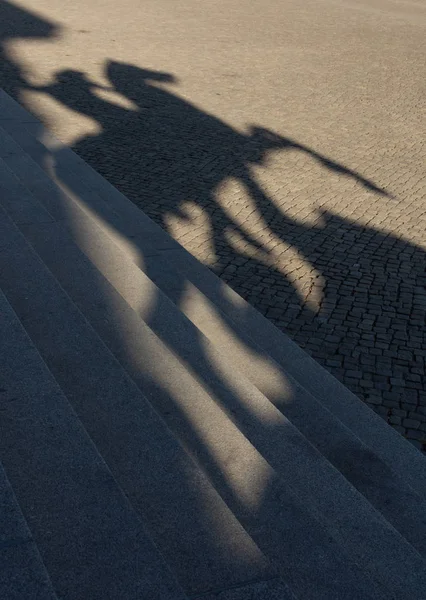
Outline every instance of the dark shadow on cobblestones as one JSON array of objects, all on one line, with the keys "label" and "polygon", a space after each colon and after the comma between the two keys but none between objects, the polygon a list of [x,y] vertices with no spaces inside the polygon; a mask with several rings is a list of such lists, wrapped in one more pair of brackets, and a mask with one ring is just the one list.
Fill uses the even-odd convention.
[{"label": "dark shadow on cobblestones", "polygon": [[240,273],[224,274],[234,288],[272,320],[348,386],[355,393],[402,432],[408,427],[409,437],[420,445],[425,438],[426,390],[424,377],[426,350],[426,254],[425,250],[391,234],[367,227],[327,211],[319,210],[317,223],[312,226],[300,223],[277,210],[261,189],[249,181],[249,190],[257,205],[259,214],[267,216],[267,227],[280,239],[297,250],[315,270],[320,284],[321,295],[318,310],[312,310],[305,302],[299,290],[283,282],[282,275],[273,269],[269,270],[271,297],[265,298],[268,288],[261,285],[263,270],[247,263]]}]

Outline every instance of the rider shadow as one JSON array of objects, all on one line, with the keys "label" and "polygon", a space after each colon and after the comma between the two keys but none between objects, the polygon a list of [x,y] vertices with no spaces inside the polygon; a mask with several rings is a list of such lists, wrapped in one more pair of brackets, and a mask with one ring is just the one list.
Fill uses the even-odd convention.
[{"label": "rider shadow", "polygon": [[[399,305],[398,290],[404,284],[410,294],[424,295],[423,251],[409,243],[327,212],[319,213],[319,221],[314,225],[307,225],[291,218],[278,208],[257,182],[253,167],[264,164],[271,152],[292,150],[306,154],[329,171],[350,178],[376,196],[389,200],[391,194],[360,174],[293,140],[255,126],[242,133],[169,91],[166,87],[177,82],[173,75],[139,68],[135,66],[109,61],[106,66],[106,74],[111,86],[101,86],[89,80],[83,73],[71,71],[59,72],[52,84],[39,89],[74,111],[94,119],[99,125],[100,133],[85,136],[75,142],[73,149],[167,231],[171,214],[191,224],[186,207],[188,202],[195,204],[206,218],[214,259],[211,268],[322,363],[326,365],[356,393],[365,400],[390,389],[385,376],[375,373],[369,354],[371,342],[365,338],[369,333],[378,336],[381,347],[378,360],[384,369],[399,359],[392,354],[405,351],[404,340],[394,340],[388,325],[390,319],[406,319],[405,309]],[[268,233],[281,243],[297,250],[303,260],[313,267],[322,283],[318,306],[312,306],[283,271],[276,266],[267,247],[252,233],[228,214],[218,200],[218,189],[228,178],[238,181],[254,205],[256,216]],[[127,100],[133,108],[120,106],[105,99],[104,92],[114,92]],[[404,335],[415,347],[419,331],[418,323],[408,324]],[[173,291],[175,304],[179,305],[185,285],[184,277]],[[148,253],[145,259],[148,275],[159,269]],[[230,241],[230,233],[238,237],[244,249],[238,248]],[[345,376],[347,370],[362,372],[358,380]],[[256,291],[257,283],[267,276],[271,283]],[[366,290],[373,285],[377,296],[371,300]],[[409,255],[418,257],[407,266],[404,258]],[[402,271],[393,269],[392,260],[401,265]],[[367,332],[362,328],[377,326],[377,331]],[[409,270],[407,281],[400,274]],[[373,383],[373,375],[377,380],[378,388]],[[407,394],[401,389],[401,399]]]},{"label": "rider shadow", "polygon": [[[188,201],[200,208],[208,225],[214,261],[212,269],[220,275],[230,264],[245,262],[245,270],[256,271],[265,267],[281,279],[281,284],[288,293],[293,289],[292,283],[274,265],[265,246],[246,228],[232,219],[219,202],[217,196],[220,185],[230,179],[238,181],[254,202],[258,217],[279,240],[286,242],[280,230],[272,223],[286,218],[257,183],[252,167],[264,164],[271,151],[294,150],[307,154],[329,170],[351,178],[372,192],[387,197],[387,192],[359,174],[292,140],[255,126],[250,127],[248,133],[241,133],[225,123],[165,89],[162,85],[177,83],[173,75],[110,61],[106,67],[106,75],[112,86],[105,87],[92,82],[82,72],[64,71],[58,74],[52,84],[37,89],[48,94],[67,107],[96,121],[101,129],[100,133],[85,136],[74,143],[73,149],[155,221],[167,230],[170,215],[191,223],[186,208]],[[129,109],[110,102],[101,96],[106,91],[118,93],[134,106]],[[243,255],[228,239],[231,233],[239,238],[252,252]]]},{"label": "rider shadow", "polygon": [[[102,99],[95,85],[80,73],[70,72],[60,73],[53,84],[37,90],[47,93],[66,106],[97,121],[101,130],[99,134],[84,137],[75,143],[74,149],[91,163],[117,187],[165,227],[169,213],[188,218],[181,206],[190,199],[203,209],[209,220],[217,261],[217,270],[226,265],[229,258],[244,259],[252,269],[265,267],[281,281],[281,285],[291,290],[293,285],[280,271],[266,262],[267,253],[262,244],[229,217],[216,200],[216,191],[221,182],[230,177],[238,179],[247,190],[257,207],[259,216],[283,240],[308,255],[308,240],[311,233],[326,241],[330,232],[325,225],[316,229],[306,227],[278,212],[270,224],[269,213],[276,210],[273,204],[257,183],[251,169],[252,165],[261,165],[271,150],[293,149],[307,153],[327,168],[354,178],[361,184],[382,195],[387,195],[372,183],[346,168],[293,141],[254,127],[246,134],[239,133],[221,121],[203,112],[158,86],[174,81],[172,76],[138,69],[132,66],[109,63],[107,72],[112,85],[110,89],[123,95],[134,104],[136,110],[129,110]],[[285,548],[290,556],[276,555],[276,564],[294,564],[294,579],[297,586],[299,563],[295,546],[290,544],[280,528],[285,519],[274,517],[273,510],[276,506],[277,485],[268,468],[263,479],[259,478],[258,501],[254,507],[229,483],[228,474],[208,444],[175,402],[176,418],[180,420],[182,438],[228,505],[252,534],[260,548],[270,548],[270,537],[278,536],[276,548]],[[225,410],[234,405],[241,419],[236,425],[250,438],[250,431],[261,431],[265,440],[276,433],[277,446],[282,430],[273,423],[265,423],[254,413],[249,412],[238,395],[215,368],[205,350],[203,338],[193,334],[190,354],[183,355],[179,340],[161,329],[165,307],[158,297],[154,299],[147,323],[180,360],[185,360],[195,375]],[[239,564],[249,564],[248,557],[227,554],[218,542],[222,532],[206,527],[209,545],[233,574]],[[93,269],[94,297],[104,296],[101,300],[113,312],[121,299]],[[266,260],[245,257],[229,242],[226,233],[231,230],[238,233],[249,246],[263,252]],[[169,397],[160,376],[150,384],[148,375],[141,390],[151,389],[153,397],[163,397],[165,404],[172,408],[175,398]],[[112,342],[124,361],[133,359],[122,331],[117,331],[117,339]],[[209,523],[208,508],[200,494],[197,516],[203,526]],[[175,290],[175,302],[179,305],[185,291],[186,281],[181,277]],[[155,258],[151,259],[140,247],[141,260],[147,260],[147,275],[155,272]],[[314,540],[305,545],[309,548],[330,547],[330,540]],[[96,212],[89,195],[79,199],[89,211]],[[61,150],[52,155],[47,154],[45,159],[61,162]],[[285,501],[292,498],[291,491],[282,488]],[[84,235],[75,222],[75,239]],[[63,181],[72,192],[74,183],[71,178]],[[316,264],[325,276],[333,274]],[[298,521],[304,523],[299,504]],[[243,474],[250,479],[255,473],[250,471]],[[260,531],[259,523],[270,525]],[[107,449],[108,439],[99,444]],[[187,486],[191,487],[193,481],[188,478]],[[119,409],[114,418],[120,419]],[[319,567],[324,566],[320,556]],[[147,357],[149,346],[144,349]]]}]

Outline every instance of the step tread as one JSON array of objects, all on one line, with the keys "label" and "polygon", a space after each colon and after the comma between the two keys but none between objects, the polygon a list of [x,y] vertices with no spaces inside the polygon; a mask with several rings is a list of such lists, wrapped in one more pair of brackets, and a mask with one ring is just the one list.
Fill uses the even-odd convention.
[{"label": "step tread", "polygon": [[211,593],[192,599],[195,600],[296,600],[294,596],[287,589],[280,580],[276,579],[268,581],[256,583],[246,586]]}]

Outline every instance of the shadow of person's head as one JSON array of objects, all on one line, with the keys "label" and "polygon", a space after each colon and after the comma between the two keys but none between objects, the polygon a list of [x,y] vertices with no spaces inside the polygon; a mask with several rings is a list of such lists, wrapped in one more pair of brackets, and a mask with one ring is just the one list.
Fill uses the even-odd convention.
[{"label": "shadow of person's head", "polygon": [[68,69],[60,71],[55,74],[54,82],[58,84],[65,85],[74,85],[77,87],[95,87],[95,83],[91,82],[87,75],[83,72],[78,70]]},{"label": "shadow of person's head", "polygon": [[137,99],[140,90],[149,86],[153,83],[159,83],[176,84],[178,80],[173,74],[141,68],[130,64],[110,60],[106,62],[105,73],[108,79],[116,90],[131,99]]}]

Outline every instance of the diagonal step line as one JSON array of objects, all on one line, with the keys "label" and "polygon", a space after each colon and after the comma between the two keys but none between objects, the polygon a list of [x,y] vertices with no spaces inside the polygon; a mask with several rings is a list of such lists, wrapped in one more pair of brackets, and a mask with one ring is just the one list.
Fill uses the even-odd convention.
[{"label": "diagonal step line", "polygon": [[[85,328],[91,331],[95,339],[97,344],[101,346],[104,352],[110,356],[110,362],[115,363],[122,373],[128,387],[128,390],[133,389],[132,394],[139,399],[141,396],[140,391],[134,383],[125,372],[121,370],[121,367],[116,359],[100,337],[97,334],[85,317],[76,306],[74,311],[78,311],[79,317],[84,323]],[[269,572],[268,562],[265,558],[261,558],[260,551],[255,546],[253,542],[247,542],[247,560],[258,560],[258,570],[262,573],[268,570]],[[238,540],[238,535],[241,539],[245,536],[249,539],[247,534],[244,531],[241,525],[237,522],[234,517],[229,516],[225,518],[228,519],[227,525],[237,540]],[[162,423],[162,427],[167,431],[169,436],[171,436],[171,434],[168,430],[162,419],[148,403],[146,399],[142,397],[143,400],[150,414],[152,414],[154,419]],[[32,253],[42,269],[45,269],[53,279],[53,277],[47,269],[40,257],[36,254],[29,244],[27,249]],[[60,289],[63,296],[67,298],[68,303],[72,304],[72,301],[67,294],[55,279],[55,286]],[[226,515],[229,510],[221,498],[218,507]],[[29,328],[29,322],[24,318],[24,324],[27,331],[31,338],[34,337]],[[201,486],[202,489],[207,491],[207,483],[204,483],[202,479],[198,478],[199,482],[196,484]],[[83,421],[83,424],[86,431],[88,430],[86,419],[82,418],[82,415],[79,411],[79,419]],[[135,421],[141,421],[141,417],[138,416],[138,411],[134,414]],[[213,489],[209,494],[214,498],[219,497]],[[141,512],[141,506],[137,506],[136,510],[141,513],[141,516],[144,517],[143,509]],[[65,392],[64,386],[59,377],[60,386],[63,392]],[[54,377],[58,382],[58,374],[53,370]],[[94,439],[89,427],[89,434],[91,439]],[[97,447],[100,448],[99,438],[96,443]],[[108,456],[108,452],[103,452],[104,458]],[[46,362],[46,357],[44,353],[42,353],[43,358]],[[145,515],[145,526],[148,522]],[[187,462],[192,463],[188,456]],[[49,366],[50,372],[52,372],[51,364]],[[106,451],[107,447],[103,442],[104,448]],[[133,498],[132,503],[135,508],[134,498]],[[135,404],[135,411],[139,410]],[[120,406],[120,410],[123,410],[124,406]],[[108,458],[106,463],[111,464]],[[232,519],[235,519],[235,526],[233,523]],[[116,478],[117,480],[117,473],[115,470]],[[128,492],[125,496],[129,497]],[[74,405],[76,399],[74,397]],[[148,412],[145,409],[145,414]],[[194,471],[193,467],[190,468]],[[38,348],[38,349],[40,353],[40,348]],[[251,558],[249,552],[251,552]],[[243,582],[246,579],[242,579]],[[0,278],[2,277],[0,273]],[[26,240],[25,243],[27,245]]]}]

